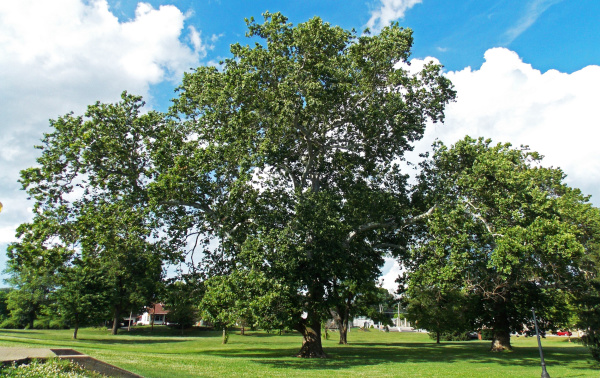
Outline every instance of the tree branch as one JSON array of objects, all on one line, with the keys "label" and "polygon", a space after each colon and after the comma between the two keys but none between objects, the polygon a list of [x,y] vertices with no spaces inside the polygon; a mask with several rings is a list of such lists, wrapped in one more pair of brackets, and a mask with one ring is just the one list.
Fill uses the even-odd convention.
[{"label": "tree branch", "polygon": [[[493,227],[490,223],[485,220],[480,214],[474,212],[468,211],[469,214],[473,216],[477,219],[481,221],[484,225],[489,233],[494,237],[502,237],[505,235],[499,234],[494,232]],[[479,212],[481,210],[477,208],[477,207],[473,205],[469,199],[465,199],[466,203],[474,209]]]},{"label": "tree branch", "polygon": [[406,219],[401,223],[399,224],[394,221],[386,222],[371,222],[360,226],[355,230],[351,231],[346,239],[345,244],[347,245],[360,233],[377,229],[389,228],[393,228],[395,227],[401,230],[414,223],[420,220],[430,216],[433,212],[436,206],[434,205],[426,212],[410,218]]}]

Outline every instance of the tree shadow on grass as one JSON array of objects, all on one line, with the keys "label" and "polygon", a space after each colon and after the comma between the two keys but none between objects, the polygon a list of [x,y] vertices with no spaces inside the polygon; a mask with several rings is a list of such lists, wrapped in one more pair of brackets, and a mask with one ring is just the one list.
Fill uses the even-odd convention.
[{"label": "tree shadow on grass", "polygon": [[[259,348],[239,350],[212,350],[205,353],[231,358],[245,358],[259,364],[268,365],[272,368],[281,368],[315,370],[331,370],[346,369],[392,363],[443,363],[466,362],[476,364],[491,363],[508,366],[521,367],[540,366],[538,347],[516,347],[513,352],[497,353],[490,352],[487,343],[472,344],[446,343],[438,345],[430,343],[394,343],[381,345],[375,344],[357,344],[345,346],[324,348],[329,358],[323,359],[303,359],[294,357],[300,348],[275,349]],[[547,366],[558,365],[569,365],[574,359],[581,360],[581,352],[573,348],[554,348],[550,347],[544,349]],[[574,369],[587,369],[588,367],[574,367]]]},{"label": "tree shadow on grass", "polygon": [[24,334],[39,334],[43,332],[38,331],[34,331],[19,329],[0,329],[0,336],[4,333]]},{"label": "tree shadow on grass", "polygon": [[168,340],[162,339],[163,340],[157,339],[119,339],[117,335],[114,339],[91,339],[81,338],[77,340],[83,343],[97,344],[108,345],[114,345],[145,344],[160,344],[158,343],[166,344],[186,342],[190,340],[166,339]]},{"label": "tree shadow on grass", "polygon": [[239,335],[238,333],[238,336],[242,336],[255,337],[261,338],[282,337],[297,337],[302,336],[298,333],[294,333],[286,332],[288,333],[283,333],[280,335],[277,333],[255,332],[251,332],[247,331],[246,330],[245,335]]}]

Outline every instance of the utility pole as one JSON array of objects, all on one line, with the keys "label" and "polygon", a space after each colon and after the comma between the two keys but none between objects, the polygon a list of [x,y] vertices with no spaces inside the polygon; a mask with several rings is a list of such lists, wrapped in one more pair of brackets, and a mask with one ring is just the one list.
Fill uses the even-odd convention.
[{"label": "utility pole", "polygon": [[540,355],[542,371],[541,378],[550,378],[550,377],[546,369],[542,348],[539,332],[537,321],[534,308],[532,307],[531,309],[533,314],[534,322],[537,338],[539,351]]}]

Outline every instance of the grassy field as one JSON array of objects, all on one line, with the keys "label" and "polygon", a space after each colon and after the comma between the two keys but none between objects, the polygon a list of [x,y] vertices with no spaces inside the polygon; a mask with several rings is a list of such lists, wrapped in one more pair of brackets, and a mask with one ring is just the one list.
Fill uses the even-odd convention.
[{"label": "grassy field", "polygon": [[[520,337],[511,339],[515,350],[505,353],[490,353],[488,341],[448,342],[437,345],[425,334],[413,333],[393,333],[353,331],[349,333],[349,346],[338,346],[335,332],[323,344],[329,359],[309,360],[293,357],[301,345],[301,337],[297,334],[275,335],[262,332],[247,332],[246,336],[232,334],[228,345],[221,345],[220,332],[195,331],[182,337],[174,331],[156,326],[152,334],[148,328],[138,329],[128,333],[124,331],[117,336],[112,336],[104,329],[80,329],[79,340],[71,340],[71,332],[67,330],[0,330],[0,346],[43,347],[73,348],[88,355],[148,377],[184,377],[215,376],[340,377],[357,376],[380,377],[394,376],[413,377],[539,377],[541,373],[536,339]],[[549,337],[542,340],[548,371],[551,377],[600,377],[600,366],[592,360],[587,350],[576,342],[569,343],[565,337]]]}]

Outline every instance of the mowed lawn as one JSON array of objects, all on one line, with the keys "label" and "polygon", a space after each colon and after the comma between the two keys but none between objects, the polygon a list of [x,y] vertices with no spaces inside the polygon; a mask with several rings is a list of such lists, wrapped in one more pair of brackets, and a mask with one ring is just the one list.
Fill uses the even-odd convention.
[{"label": "mowed lawn", "polygon": [[[513,337],[514,351],[503,353],[490,353],[489,341],[447,342],[437,345],[426,334],[414,333],[385,333],[373,330],[367,332],[352,330],[349,334],[349,345],[338,346],[336,333],[330,333],[330,339],[323,342],[329,359],[302,359],[294,357],[301,344],[301,336],[295,333],[280,335],[249,331],[245,337],[232,332],[228,345],[222,345],[220,332],[196,331],[180,336],[177,331],[156,326],[152,334],[148,326],[113,336],[105,329],[82,329],[79,333],[80,340],[72,340],[70,330],[0,330],[0,346],[72,348],[89,355],[147,377],[176,377],[223,376],[330,377],[366,376],[371,377],[539,377],[541,373],[537,344],[535,338]],[[586,348],[575,342],[569,343],[566,337],[548,337],[542,341],[549,374],[553,377],[600,377],[600,367],[590,356]]]}]

